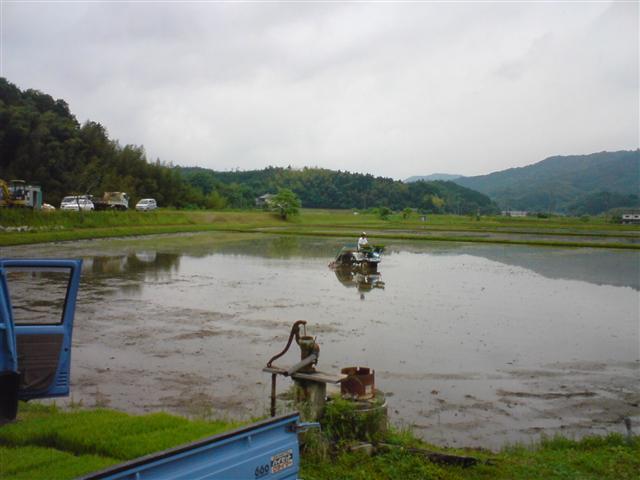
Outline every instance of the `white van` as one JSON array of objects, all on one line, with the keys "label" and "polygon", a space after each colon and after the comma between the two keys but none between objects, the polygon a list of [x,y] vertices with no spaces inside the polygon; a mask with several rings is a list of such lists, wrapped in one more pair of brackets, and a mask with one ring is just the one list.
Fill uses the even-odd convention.
[{"label": "white van", "polygon": [[147,198],[145,199],[141,199],[136,205],[136,210],[141,211],[149,211],[154,210],[157,208],[157,204],[155,199],[151,198]]},{"label": "white van", "polygon": [[91,211],[95,208],[93,203],[89,196],[85,195],[80,196],[68,196],[63,198],[60,206],[60,210],[65,210],[78,211],[82,210],[87,211]]}]

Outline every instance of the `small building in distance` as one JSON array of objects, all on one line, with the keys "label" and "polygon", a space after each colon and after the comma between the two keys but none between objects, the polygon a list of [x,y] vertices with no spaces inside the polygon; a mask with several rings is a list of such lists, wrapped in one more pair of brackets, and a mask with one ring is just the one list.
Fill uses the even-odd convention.
[{"label": "small building in distance", "polygon": [[640,211],[629,211],[631,212],[626,212],[621,215],[623,224],[640,224]]},{"label": "small building in distance", "polygon": [[272,198],[276,195],[268,193],[256,198],[255,201],[256,207],[262,208],[263,207],[269,206],[272,200]]}]

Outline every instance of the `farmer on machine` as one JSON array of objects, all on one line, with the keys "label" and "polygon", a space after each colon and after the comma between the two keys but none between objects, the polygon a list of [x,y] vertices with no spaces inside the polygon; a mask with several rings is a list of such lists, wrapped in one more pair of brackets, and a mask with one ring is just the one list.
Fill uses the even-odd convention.
[{"label": "farmer on machine", "polygon": [[358,238],[357,247],[358,251],[361,251],[366,248],[370,246],[368,241],[366,232],[362,232],[362,233],[359,239]]}]

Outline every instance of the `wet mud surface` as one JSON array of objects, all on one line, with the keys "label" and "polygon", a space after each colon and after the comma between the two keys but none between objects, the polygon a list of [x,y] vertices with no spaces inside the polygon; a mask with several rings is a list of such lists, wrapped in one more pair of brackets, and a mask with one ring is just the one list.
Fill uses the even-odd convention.
[{"label": "wet mud surface", "polygon": [[[506,443],[527,442],[558,433],[574,437],[624,430],[623,419],[629,417],[640,432],[639,290],[640,256],[637,252],[452,244],[433,246],[408,242],[389,244],[377,277],[340,276],[326,267],[342,244],[337,239],[201,234],[147,237],[139,239],[79,242],[2,249],[3,257],[83,257],[84,267],[75,325],[72,364],[72,402],[139,412],[164,410],[190,416],[247,419],[268,413],[270,377],[260,370],[285,345],[292,322],[307,319],[309,331],[321,345],[319,368],[330,373],[346,366],[365,365],[376,370],[376,387],[387,393],[392,422],[411,427],[426,440],[443,445],[498,447]],[[296,348],[276,363],[287,366],[298,360]],[[279,380],[279,393],[288,389],[288,380]],[[278,408],[289,408],[283,400]]]}]

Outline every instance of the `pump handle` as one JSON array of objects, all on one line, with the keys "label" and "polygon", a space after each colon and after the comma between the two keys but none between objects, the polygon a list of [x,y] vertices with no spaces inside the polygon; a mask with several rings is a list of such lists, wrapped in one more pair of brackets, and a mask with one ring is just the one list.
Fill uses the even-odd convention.
[{"label": "pump handle", "polygon": [[301,324],[306,326],[307,322],[304,320],[299,320],[294,323],[291,330],[287,343],[283,351],[274,356],[269,360],[267,364],[267,368],[272,368],[272,362],[281,357],[287,352],[290,347],[294,337],[295,337],[297,343],[299,343],[299,338],[300,334],[299,332]]}]

